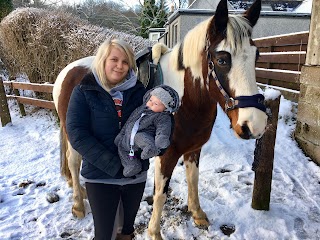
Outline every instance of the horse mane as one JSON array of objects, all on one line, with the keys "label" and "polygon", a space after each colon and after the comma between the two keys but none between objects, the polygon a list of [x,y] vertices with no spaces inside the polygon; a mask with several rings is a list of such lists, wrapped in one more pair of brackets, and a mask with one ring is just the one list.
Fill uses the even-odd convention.
[{"label": "horse mane", "polygon": [[[182,70],[189,67],[190,68],[194,78],[202,79],[202,62],[203,52],[206,46],[208,27],[213,17],[212,17],[200,23],[187,33],[183,41],[175,46],[172,50],[172,59],[171,63],[174,68],[178,70]],[[229,46],[230,48],[231,54],[235,54],[242,49],[242,45],[243,39],[250,37],[252,32],[252,28],[246,18],[240,15],[229,15],[224,46]]]},{"label": "horse mane", "polygon": [[192,73],[195,78],[202,77],[202,53],[204,49],[206,44],[206,40],[207,28],[212,18],[208,18],[210,19],[204,21],[200,23],[187,33],[183,41],[184,42],[179,43],[173,48],[172,53],[172,65],[175,69],[179,70],[183,70],[183,68],[190,68]]}]

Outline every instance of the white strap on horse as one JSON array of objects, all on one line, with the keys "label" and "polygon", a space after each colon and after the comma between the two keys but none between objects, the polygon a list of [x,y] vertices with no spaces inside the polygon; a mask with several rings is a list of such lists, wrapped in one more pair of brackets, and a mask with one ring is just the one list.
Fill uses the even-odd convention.
[{"label": "white strap on horse", "polygon": [[146,113],[142,113],[139,119],[135,122],[131,132],[130,141],[130,149],[129,156],[133,157],[134,155],[133,144],[134,146],[134,138],[139,128],[139,124],[141,119],[145,114]]}]

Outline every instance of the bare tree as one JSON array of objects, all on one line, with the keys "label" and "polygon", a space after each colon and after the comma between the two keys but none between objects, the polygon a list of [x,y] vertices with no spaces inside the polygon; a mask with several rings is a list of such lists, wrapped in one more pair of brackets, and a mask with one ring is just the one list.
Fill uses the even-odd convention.
[{"label": "bare tree", "polygon": [[185,8],[190,5],[193,1],[194,0],[177,0],[179,1],[173,0],[167,0],[168,3],[172,6],[173,6],[174,10],[181,8]]},{"label": "bare tree", "polygon": [[12,0],[14,8],[23,7],[27,7],[44,8],[48,8],[57,6],[60,3],[62,3],[62,0]]},{"label": "bare tree", "polygon": [[[13,0],[14,8],[21,7],[50,8],[60,9],[71,13],[81,18],[86,20],[90,23],[95,25],[133,34],[137,35],[141,34],[141,18],[148,17],[144,15],[142,10],[144,5],[142,0],[138,0],[136,5],[132,6],[127,0],[86,0],[78,4],[65,4],[69,1],[63,0]],[[155,0],[163,2],[163,5],[170,6],[174,6],[174,9],[182,8],[188,5],[188,0]],[[153,22],[156,21],[162,21],[159,14],[154,13],[154,18],[150,21],[153,25],[149,27],[159,26]],[[162,11],[163,6],[158,9]],[[167,12],[169,12],[166,10],[161,16]]]},{"label": "bare tree", "polygon": [[[137,9],[132,9],[131,7],[120,2],[101,0],[87,0],[82,3],[67,7],[67,10],[67,11],[77,15],[81,18],[86,20],[92,24],[99,26],[104,27],[137,35],[139,27],[138,16],[136,12]],[[64,5],[63,8],[66,8]]]}]

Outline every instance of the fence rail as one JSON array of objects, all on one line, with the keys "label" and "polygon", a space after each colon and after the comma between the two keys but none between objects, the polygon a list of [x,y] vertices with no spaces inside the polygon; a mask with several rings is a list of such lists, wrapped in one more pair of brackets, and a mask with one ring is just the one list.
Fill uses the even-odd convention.
[{"label": "fence rail", "polygon": [[255,45],[259,48],[260,56],[257,62],[256,74],[257,78],[257,82],[264,86],[274,86],[283,89],[288,89],[288,91],[281,90],[282,94],[294,101],[298,101],[298,97],[300,89],[300,80],[301,68],[305,63],[309,32],[305,31],[292,34],[288,34],[265,38],[254,39]]},{"label": "fence rail", "polygon": [[[25,104],[54,110],[55,108],[53,101],[46,100],[29,97],[21,96],[20,97],[19,90],[30,90],[36,92],[44,93],[48,93],[52,94],[53,86],[53,84],[42,84],[28,83],[9,81],[3,81],[4,85],[9,87],[14,91],[15,95],[6,95],[7,98],[15,99],[17,100],[19,104]],[[21,105],[20,108],[21,110]]]},{"label": "fence rail", "polygon": [[45,108],[54,110],[55,108],[55,106],[53,102],[51,101],[39,99],[37,99],[29,97],[20,96],[12,95],[7,95],[7,98],[13,98],[17,100],[19,104],[26,104],[35,106]]},{"label": "fence rail", "polygon": [[3,81],[4,85],[8,86],[13,89],[30,90],[37,92],[53,93],[52,92],[53,88],[53,84],[45,84],[27,83],[23,82],[7,81]]},{"label": "fence rail", "polygon": [[[21,115],[24,116],[26,115],[24,104],[31,105],[43,108],[54,110],[54,114],[56,114],[55,110],[55,106],[53,101],[49,100],[39,99],[34,97],[20,96],[19,90],[29,90],[41,94],[49,94],[49,98],[52,99],[53,84],[42,84],[30,83],[10,81],[4,81],[0,78],[0,99],[1,103],[0,110],[0,115],[2,127],[11,122],[11,118],[7,102],[7,99],[13,99],[17,100]],[[11,94],[6,94],[4,87],[9,87]]]},{"label": "fence rail", "polygon": [[290,34],[258,39],[254,39],[255,45],[259,48],[260,56],[257,62],[256,74],[257,76],[257,82],[264,84],[285,88],[296,91],[300,91],[300,84],[299,80],[301,72],[301,68],[305,63],[307,46],[309,31]]}]

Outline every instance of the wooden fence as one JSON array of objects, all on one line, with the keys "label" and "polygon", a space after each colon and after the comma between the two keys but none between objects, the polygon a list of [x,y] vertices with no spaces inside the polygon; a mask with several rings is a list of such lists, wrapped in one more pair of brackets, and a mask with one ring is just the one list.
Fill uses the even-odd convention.
[{"label": "wooden fence", "polygon": [[266,85],[278,87],[285,91],[280,91],[285,95],[290,95],[289,99],[298,101],[298,97],[300,88],[300,84],[299,77],[300,79],[301,68],[305,63],[309,31],[302,32],[258,39],[254,39],[254,41],[259,50],[260,54],[257,64],[256,72],[257,80],[262,86]]},{"label": "wooden fence", "polygon": [[[31,105],[35,106],[54,110],[55,115],[56,114],[55,107],[53,101],[47,100],[39,99],[32,97],[20,96],[19,90],[28,90],[39,93],[47,93],[50,99],[52,99],[53,84],[41,84],[29,83],[10,81],[4,81],[0,78],[0,98],[1,102],[0,111],[0,115],[2,126],[4,126],[10,122],[11,122],[11,118],[8,106],[7,105],[7,99],[15,99],[17,100],[21,115],[24,116],[26,115],[24,104]],[[11,94],[6,94],[4,90],[4,86],[9,87]]]},{"label": "wooden fence", "polygon": [[44,100],[40,99],[32,98],[30,97],[20,96],[19,92],[19,88],[21,90],[30,90],[36,92],[44,93],[48,93],[52,94],[53,86],[53,84],[41,84],[29,83],[19,82],[9,81],[5,81],[2,83],[6,86],[8,86],[14,91],[14,95],[7,95],[6,94],[7,98],[12,98],[16,99],[19,104],[27,104],[49,109],[55,109],[55,107],[53,101]]}]

